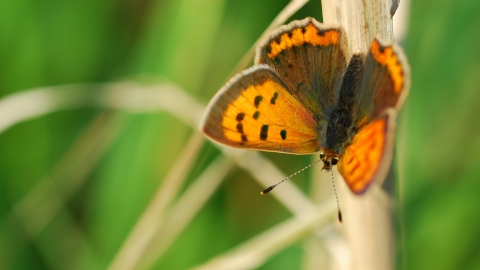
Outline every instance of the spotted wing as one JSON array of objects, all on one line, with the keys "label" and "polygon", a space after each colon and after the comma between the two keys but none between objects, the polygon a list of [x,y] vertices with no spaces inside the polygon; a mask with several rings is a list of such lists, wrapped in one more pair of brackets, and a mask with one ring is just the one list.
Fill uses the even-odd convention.
[{"label": "spotted wing", "polygon": [[285,85],[269,66],[257,65],[237,75],[221,89],[211,101],[206,111],[200,127],[203,132],[214,141],[233,147],[297,154],[304,154],[317,152],[319,148],[315,120],[309,112],[287,89]]},{"label": "spotted wing", "polygon": [[255,64],[268,64],[278,75],[292,95],[303,104],[312,115],[316,118],[319,125],[326,126],[326,120],[327,116],[337,104],[339,90],[346,63],[345,49],[347,45],[344,33],[341,27],[324,25],[310,17],[300,21],[294,21],[278,28],[260,44],[256,55]]},{"label": "spotted wing", "polygon": [[338,162],[338,169],[349,187],[355,193],[363,193],[373,181],[382,180],[386,177],[392,161],[393,154],[395,129],[396,113],[394,109],[391,108],[384,111],[379,118],[366,126],[355,136],[351,145],[347,147],[344,155]]}]

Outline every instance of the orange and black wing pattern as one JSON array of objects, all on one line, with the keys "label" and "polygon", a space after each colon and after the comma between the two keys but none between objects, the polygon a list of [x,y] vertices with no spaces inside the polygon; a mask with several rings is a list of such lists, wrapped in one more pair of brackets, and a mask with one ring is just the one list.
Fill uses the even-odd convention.
[{"label": "orange and black wing pattern", "polygon": [[316,118],[321,126],[326,117],[326,112],[331,110],[336,104],[343,74],[346,68],[346,53],[347,42],[343,29],[339,26],[330,26],[324,25],[310,17],[300,21],[294,21],[287,25],[282,26],[273,31],[260,45],[257,51],[255,64],[266,64],[274,70],[295,98],[299,100]]},{"label": "orange and black wing pattern", "polygon": [[[351,190],[355,193],[362,193],[376,179],[383,181],[387,174],[391,164],[394,147],[395,126],[397,114],[408,94],[410,83],[410,73],[409,66],[403,52],[396,44],[383,41],[377,37],[372,43],[368,53],[363,62],[359,60],[362,79],[357,87],[347,95],[346,99],[355,106],[354,116],[357,121],[358,134],[354,136],[352,143],[348,146],[338,164],[338,168]],[[361,56],[354,55],[352,61]]]},{"label": "orange and black wing pattern", "polygon": [[317,126],[313,117],[305,107],[287,90],[285,85],[269,67],[264,65],[259,65],[251,68],[234,77],[217,94],[212,100],[207,108],[205,115],[200,127],[203,132],[215,141],[229,146],[250,149],[297,154],[316,153],[319,149]]},{"label": "orange and black wing pattern", "polygon": [[384,179],[389,170],[393,155],[393,149],[395,130],[396,113],[394,109],[387,109],[381,116],[360,130],[358,134],[354,137],[354,141],[347,148],[343,156],[338,163],[338,169],[349,187],[355,194],[363,193],[371,183],[377,179]]},{"label": "orange and black wing pattern", "polygon": [[298,154],[314,153],[319,151],[328,120],[326,115],[336,104],[341,81],[346,64],[345,52],[346,42],[342,28],[338,27],[328,27],[319,23],[313,17],[298,21],[294,21],[275,30],[261,42],[256,55],[255,66],[235,76],[211,101],[201,124],[201,130],[213,140],[233,147]]}]

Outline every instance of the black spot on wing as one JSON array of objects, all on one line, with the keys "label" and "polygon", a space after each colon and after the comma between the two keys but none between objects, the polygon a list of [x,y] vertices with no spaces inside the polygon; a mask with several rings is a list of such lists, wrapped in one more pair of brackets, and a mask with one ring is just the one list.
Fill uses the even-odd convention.
[{"label": "black spot on wing", "polygon": [[272,105],[275,104],[276,101],[278,97],[278,92],[275,92],[273,96],[270,101],[270,102]]},{"label": "black spot on wing", "polygon": [[284,140],[286,139],[287,132],[285,131],[287,130],[281,130],[280,133],[281,138]]},{"label": "black spot on wing", "polygon": [[268,132],[269,126],[267,125],[262,125],[260,133],[260,139],[262,140],[266,140],[268,137]]},{"label": "black spot on wing", "polygon": [[254,104],[257,109],[260,103],[263,99],[263,97],[259,95],[260,96],[256,96],[254,100]]},{"label": "black spot on wing", "polygon": [[238,113],[236,117],[236,121],[240,122],[241,121],[244,119],[245,115],[244,113]]},{"label": "black spot on wing", "polygon": [[243,125],[240,123],[239,122],[236,126],[238,132],[243,134]]},{"label": "black spot on wing", "polygon": [[260,113],[261,112],[257,111],[253,114],[253,118],[256,120],[259,118],[260,114]]}]

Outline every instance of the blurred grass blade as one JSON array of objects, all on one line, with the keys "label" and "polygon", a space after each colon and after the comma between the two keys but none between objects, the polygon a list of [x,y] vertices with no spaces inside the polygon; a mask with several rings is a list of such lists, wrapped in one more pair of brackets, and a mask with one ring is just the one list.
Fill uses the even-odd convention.
[{"label": "blurred grass blade", "polygon": [[256,268],[260,266],[274,254],[291,244],[297,241],[314,230],[329,222],[335,216],[336,210],[335,200],[332,198],[320,206],[315,210],[308,213],[302,216],[295,216],[273,227],[227,252],[212,259],[204,264],[193,268],[196,270],[209,270],[248,269]]},{"label": "blurred grass blade", "polygon": [[21,219],[25,227],[29,233],[30,237],[35,238],[56,215],[61,208],[63,208],[66,202],[84,183],[87,177],[93,170],[110,146],[114,142],[120,128],[120,123],[119,119],[112,119],[112,115],[108,113],[103,113],[79,138],[69,151],[61,160],[51,174],[43,179],[13,207],[13,212],[17,217]]},{"label": "blurred grass blade", "polygon": [[[66,230],[65,233],[71,236],[62,240],[59,234],[54,238],[66,245],[74,246],[78,243],[83,246],[82,250],[91,258],[86,260],[93,263],[92,254],[93,254],[80,230],[69,212],[65,207],[66,202],[78,189],[84,185],[86,179],[115,140],[122,123],[118,118],[109,113],[102,113],[79,137],[75,143],[50,174],[37,183],[12,209],[11,213],[2,225],[2,230],[7,230],[20,220],[22,228],[27,232],[27,237],[39,246],[40,251],[49,259],[53,269],[56,262],[53,258],[52,249],[36,239],[45,228],[55,218],[63,221],[61,230]],[[15,245],[13,248],[18,250],[26,247]]]},{"label": "blurred grass blade", "polygon": [[204,138],[201,133],[194,131],[183,150],[179,155],[165,178],[150,202],[135,225],[117,254],[112,261],[109,268],[112,269],[135,269],[136,265],[146,251],[153,237],[157,232],[161,223],[164,218],[164,214],[167,208],[177,196],[186,179],[185,176],[189,171],[198,154],[204,142]]},{"label": "blurred grass blade", "polygon": [[[151,244],[144,255],[143,259],[139,264],[139,269],[150,269],[152,266],[164,253],[202,208],[219,186],[235,163],[229,159],[222,156],[219,156],[212,162],[183,194],[174,206],[170,209],[169,214],[162,225],[151,238]],[[109,269],[132,269],[130,268],[124,268],[123,265],[115,265]]]}]

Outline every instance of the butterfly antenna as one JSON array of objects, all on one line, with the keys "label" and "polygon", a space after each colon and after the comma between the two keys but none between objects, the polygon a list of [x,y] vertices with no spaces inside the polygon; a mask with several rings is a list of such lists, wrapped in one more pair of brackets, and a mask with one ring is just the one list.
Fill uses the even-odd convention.
[{"label": "butterfly antenna", "polygon": [[[312,163],[300,170],[287,177],[283,179],[279,182],[267,188],[260,193],[262,195],[263,195],[273,190],[274,188],[290,178],[291,178],[296,175],[302,172],[312,166],[316,164],[322,160],[320,159]],[[338,204],[338,199],[337,202]]]},{"label": "butterfly antenna", "polygon": [[333,170],[330,170],[332,178],[332,182],[335,195],[337,204],[338,214],[338,219],[341,224],[342,222],[342,214],[340,209],[338,196],[337,193],[334,179]]}]

